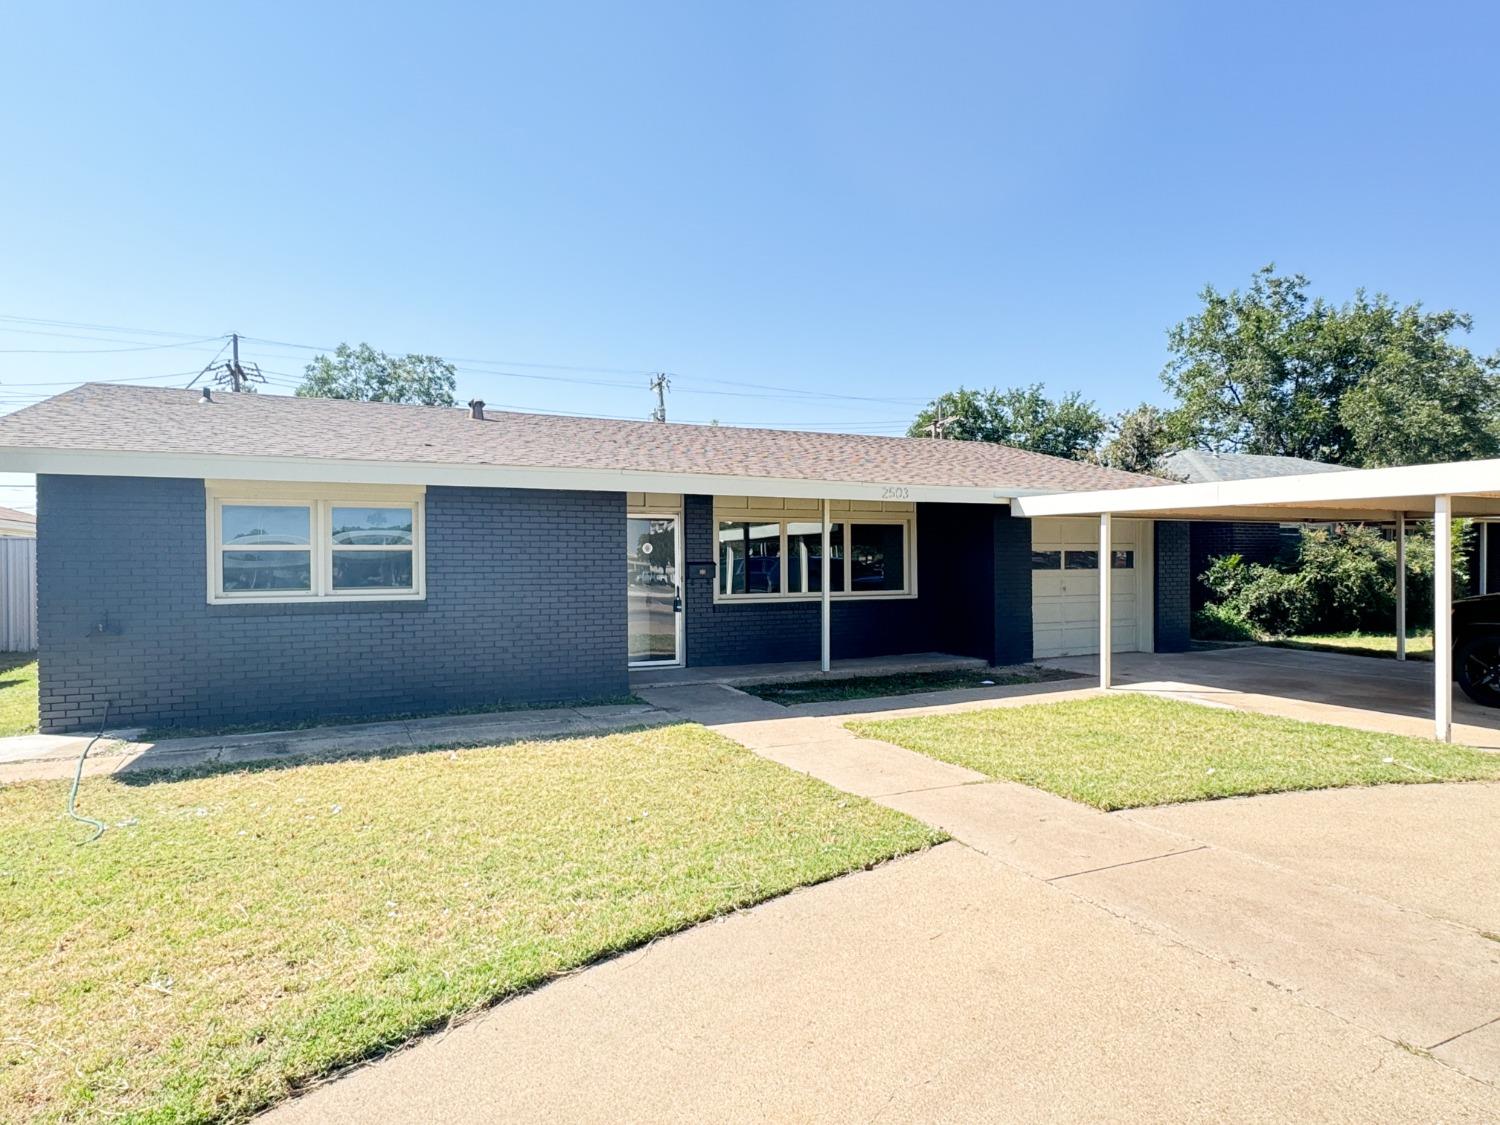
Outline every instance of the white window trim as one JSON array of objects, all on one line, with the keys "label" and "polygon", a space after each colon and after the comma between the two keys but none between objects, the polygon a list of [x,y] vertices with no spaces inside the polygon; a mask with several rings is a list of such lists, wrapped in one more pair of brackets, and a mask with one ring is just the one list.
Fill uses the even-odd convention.
[{"label": "white window trim", "polygon": [[[821,515],[809,513],[716,507],[714,511],[713,532],[715,571],[713,600],[715,604],[817,602],[821,600],[820,591],[787,593],[788,564],[788,523],[815,523],[821,528]],[[721,555],[718,535],[720,522],[779,524],[780,593],[730,594],[724,593],[718,567]],[[848,562],[851,539],[850,525],[898,525],[904,527],[904,562],[905,588],[899,591],[856,592],[845,589],[830,591],[830,601],[910,600],[918,596],[916,513],[900,514],[843,510],[830,513],[830,524],[845,526],[843,575],[845,587],[848,582]]]},{"label": "white window trim", "polygon": [[[207,601],[212,605],[324,603],[425,600],[425,489],[404,487],[322,485],[206,481]],[[222,510],[224,505],[303,506],[310,508],[311,538],[311,582],[309,591],[278,591],[227,593],[222,590],[222,564],[225,547],[221,542]],[[413,588],[407,589],[334,590],[332,583],[332,509],[346,506],[408,508],[413,509]],[[338,550],[352,551],[394,549],[375,545],[337,546]],[[294,546],[267,546],[267,550],[303,550]]]}]

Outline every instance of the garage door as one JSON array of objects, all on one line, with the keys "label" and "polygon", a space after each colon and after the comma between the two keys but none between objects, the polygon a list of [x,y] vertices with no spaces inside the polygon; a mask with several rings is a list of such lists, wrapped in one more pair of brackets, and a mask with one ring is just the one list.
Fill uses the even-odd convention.
[{"label": "garage door", "polygon": [[[1092,519],[1036,518],[1032,522],[1033,650],[1034,658],[1097,653],[1099,641],[1098,614],[1099,569],[1097,521]],[[1150,651],[1151,641],[1149,589],[1145,577],[1148,521],[1113,520],[1113,651]]]}]

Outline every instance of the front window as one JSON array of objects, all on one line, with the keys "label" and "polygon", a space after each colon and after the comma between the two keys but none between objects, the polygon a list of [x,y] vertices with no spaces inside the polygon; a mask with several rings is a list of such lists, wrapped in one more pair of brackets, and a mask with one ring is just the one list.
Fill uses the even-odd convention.
[{"label": "front window", "polygon": [[856,513],[842,513],[830,523],[828,559],[823,558],[823,526],[820,518],[758,518],[753,511],[745,518],[717,518],[716,600],[802,598],[821,596],[826,581],[831,597],[910,597],[914,591],[912,552],[914,521],[913,516],[860,519]]},{"label": "front window", "polygon": [[211,601],[285,601],[322,598],[421,597],[421,499],[361,503],[332,499],[243,499],[230,495],[211,495],[209,507],[213,544],[209,593]]}]

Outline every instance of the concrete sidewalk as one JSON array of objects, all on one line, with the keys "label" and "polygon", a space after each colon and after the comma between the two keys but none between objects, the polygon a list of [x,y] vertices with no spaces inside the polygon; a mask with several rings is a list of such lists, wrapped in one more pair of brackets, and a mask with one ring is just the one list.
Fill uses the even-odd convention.
[{"label": "concrete sidewalk", "polygon": [[[590,735],[676,720],[650,704],[621,704],[572,708],[554,708],[459,715],[143,742],[125,732],[98,740],[85,763],[84,777],[132,771],[185,768],[208,764],[243,764],[281,759],[342,757],[402,748],[448,745],[480,745],[528,739]],[[0,739],[0,784],[22,781],[72,778],[79,756],[92,739],[91,735],[35,735]]]}]

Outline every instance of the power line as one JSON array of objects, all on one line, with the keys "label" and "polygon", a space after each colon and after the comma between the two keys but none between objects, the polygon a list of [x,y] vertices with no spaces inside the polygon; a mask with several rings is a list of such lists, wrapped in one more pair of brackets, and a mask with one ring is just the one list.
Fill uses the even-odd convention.
[{"label": "power line", "polygon": [[195,340],[119,348],[89,349],[0,349],[1,354],[51,354],[55,355],[86,354],[110,354],[189,347],[194,344],[208,343],[222,337],[210,336]]}]

